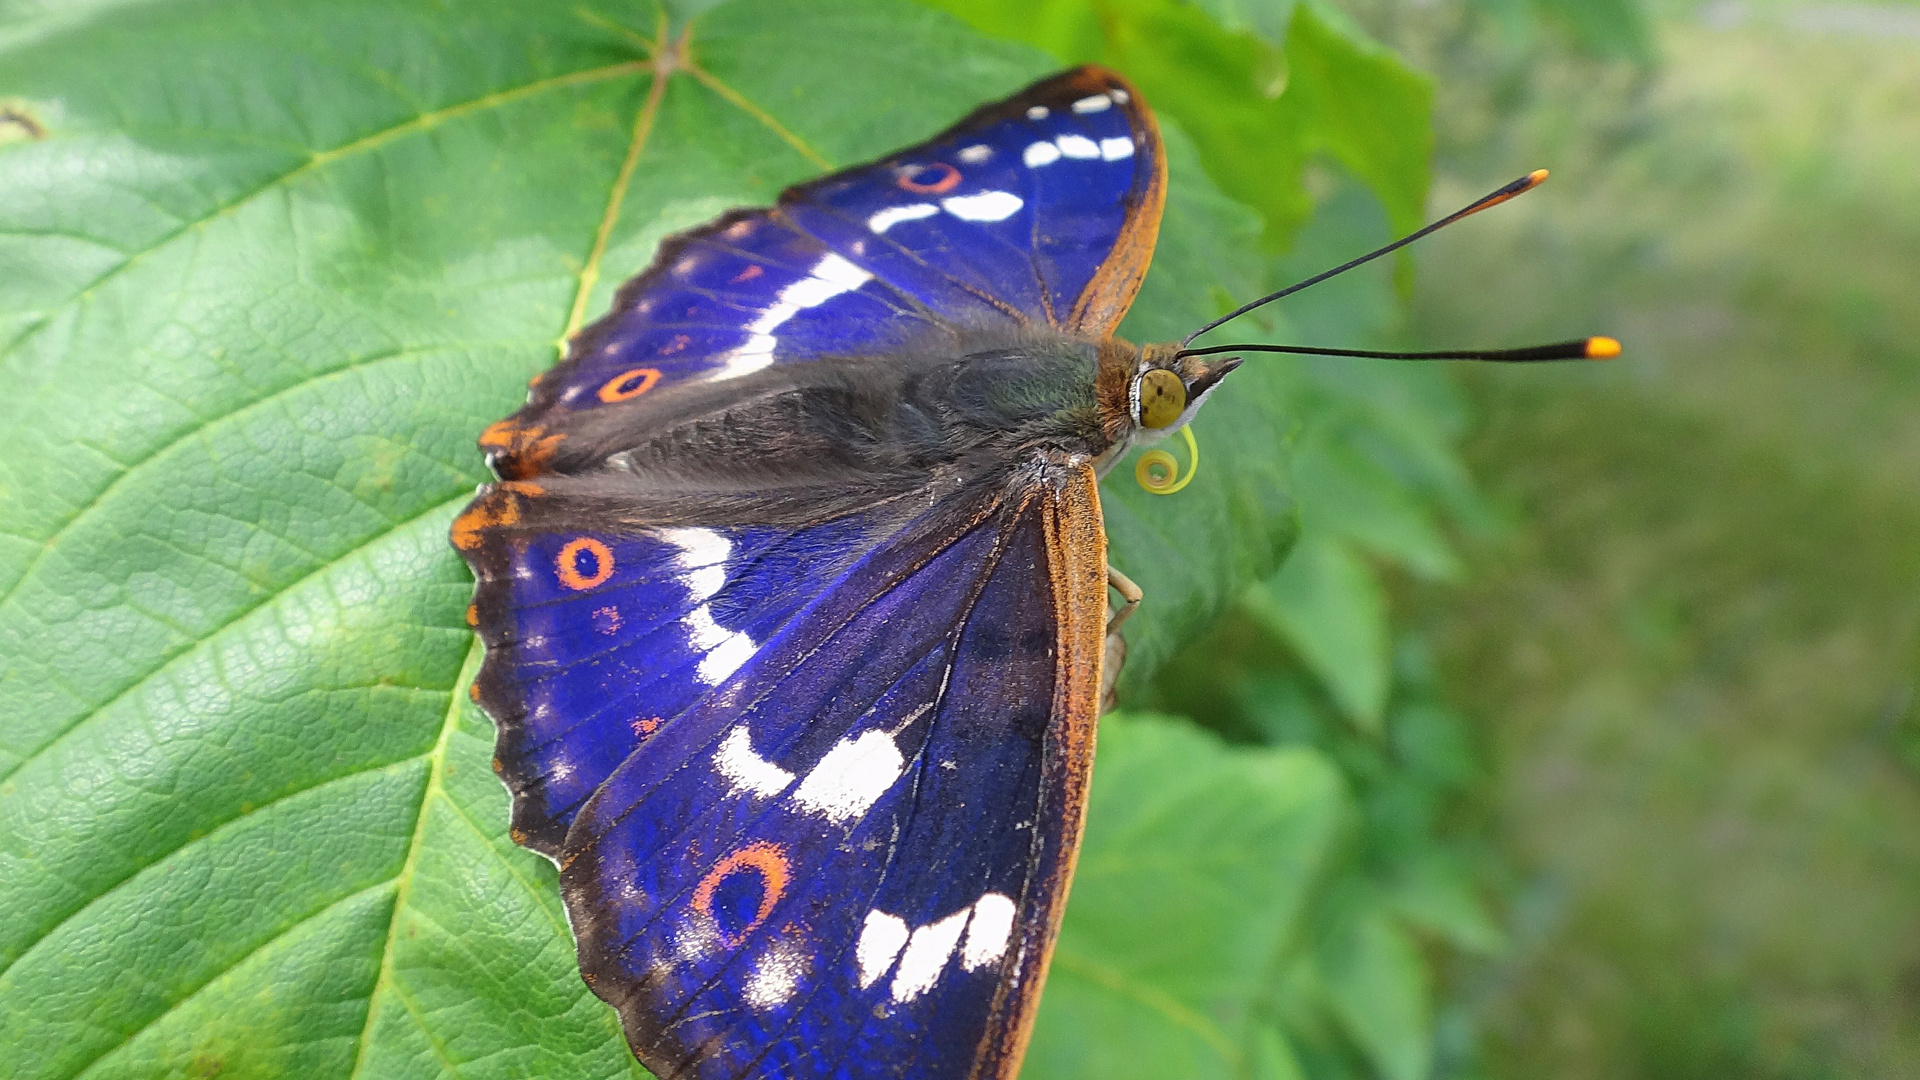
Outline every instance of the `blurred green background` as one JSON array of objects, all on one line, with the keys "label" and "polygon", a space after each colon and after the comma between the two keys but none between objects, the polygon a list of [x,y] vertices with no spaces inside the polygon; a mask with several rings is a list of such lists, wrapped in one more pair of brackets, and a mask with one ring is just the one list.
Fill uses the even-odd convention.
[{"label": "blurred green background", "polygon": [[1548,46],[1508,53],[1443,8],[1379,13],[1437,82],[1443,205],[1492,175],[1539,162],[1558,174],[1538,196],[1438,239],[1424,253],[1409,335],[1435,344],[1606,327],[1632,343],[1625,363],[1575,372],[1475,371],[1464,381],[1476,418],[1465,454],[1503,525],[1469,546],[1465,587],[1404,592],[1404,621],[1431,645],[1446,698],[1474,720],[1492,771],[1475,797],[1512,876],[1505,890],[1516,941],[1507,957],[1457,973],[1455,1007],[1484,1033],[1486,1074],[1505,1077],[1899,1077],[1920,1075],[1920,731],[1912,698],[1920,654],[1920,42],[1920,6],[1723,3],[1658,9],[1649,66],[1600,62]]},{"label": "blurred green background", "polygon": [[1163,702],[1213,698],[1200,717],[1242,737],[1318,741],[1357,759],[1374,835],[1361,857],[1395,859],[1395,847],[1431,847],[1469,864],[1499,913],[1505,939],[1439,957],[1437,1074],[1507,1078],[1907,1077],[1920,1075],[1920,730],[1913,701],[1920,639],[1920,5],[1839,3],[1483,6],[1444,2],[1355,4],[1346,10],[1434,81],[1437,142],[1432,211],[1445,211],[1537,165],[1555,172],[1541,191],[1438,236],[1420,248],[1409,313],[1383,336],[1418,348],[1511,345],[1607,331],[1627,342],[1627,356],[1606,366],[1458,371],[1461,447],[1480,505],[1451,519],[1460,569],[1422,575],[1382,564],[1399,676],[1392,725],[1414,711],[1457,743],[1453,773],[1345,736],[1310,659],[1275,663],[1251,639],[1261,619],[1224,627],[1160,678]]}]

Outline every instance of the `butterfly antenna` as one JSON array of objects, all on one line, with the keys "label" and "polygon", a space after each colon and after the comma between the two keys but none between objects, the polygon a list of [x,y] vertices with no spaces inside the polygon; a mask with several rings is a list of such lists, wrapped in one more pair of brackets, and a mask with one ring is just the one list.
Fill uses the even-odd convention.
[{"label": "butterfly antenna", "polygon": [[[1481,211],[1504,202],[1537,186],[1548,177],[1548,170],[1539,169],[1504,186],[1458,211],[1383,247],[1336,267],[1252,301],[1208,323],[1181,340],[1182,349],[1198,337],[1249,312],[1355,268],[1399,249],[1440,229]],[[1359,353],[1331,353],[1327,355],[1384,355]],[[1437,356],[1404,358],[1457,358]]]},{"label": "butterfly antenna", "polygon": [[1559,343],[1517,349],[1419,352],[1378,351],[1282,345],[1254,344],[1225,345],[1180,350],[1176,356],[1193,356],[1232,352],[1258,352],[1403,360],[1472,360],[1502,362],[1531,362],[1588,359],[1605,360],[1621,355],[1622,345],[1612,337],[1596,336]]}]

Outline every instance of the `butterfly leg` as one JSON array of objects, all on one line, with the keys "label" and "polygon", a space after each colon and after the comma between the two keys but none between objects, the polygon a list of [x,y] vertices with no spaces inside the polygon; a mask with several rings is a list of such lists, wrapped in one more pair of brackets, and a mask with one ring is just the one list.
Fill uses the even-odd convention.
[{"label": "butterfly leg", "polygon": [[1143,597],[1143,591],[1125,575],[1108,566],[1108,585],[1120,594],[1122,603],[1107,621],[1100,693],[1100,712],[1105,713],[1116,707],[1115,685],[1125,661],[1127,649],[1125,641],[1119,632],[1121,626],[1137,607]]},{"label": "butterfly leg", "polygon": [[1119,608],[1110,616],[1105,631],[1109,637],[1114,636],[1139,605],[1144,595],[1138,585],[1125,575],[1110,565],[1107,570],[1108,583],[1110,587],[1120,594],[1122,602]]}]

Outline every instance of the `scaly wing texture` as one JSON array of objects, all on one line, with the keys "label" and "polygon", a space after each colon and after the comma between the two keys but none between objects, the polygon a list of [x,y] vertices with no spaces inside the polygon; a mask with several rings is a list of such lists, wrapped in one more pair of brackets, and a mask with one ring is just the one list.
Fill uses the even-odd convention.
[{"label": "scaly wing texture", "polygon": [[886,508],[799,530],[660,528],[635,536],[519,530],[510,521],[485,528],[472,560],[482,580],[475,609],[490,654],[477,691],[502,728],[498,764],[516,793],[516,826],[527,843],[558,855],[584,975],[620,1011],[635,1052],[662,1078],[999,1076],[1016,1067],[1062,906],[1085,803],[1104,612],[1104,543],[1091,468],[1053,464],[1016,483],[979,485],[909,517]]},{"label": "scaly wing texture", "polygon": [[1104,555],[1091,470],[1066,467],[1021,489],[936,509],[863,557],[721,689],[634,753],[581,812],[565,842],[563,884],[589,983],[620,1010],[637,1053],[661,1077],[996,1077],[1016,1068],[1076,851],[1089,769],[1104,607]]},{"label": "scaly wing texture", "polygon": [[1165,161],[1153,116],[1119,75],[1084,66],[1041,81],[1003,102],[985,106],[929,142],[789,190],[776,208],[738,211],[664,242],[651,267],[620,289],[611,312],[571,341],[568,358],[536,381],[524,410],[489,429],[481,441],[502,477],[523,478],[546,470],[565,439],[568,414],[627,401],[676,383],[737,377],[778,363],[830,356],[884,356],[888,351],[952,336],[956,326],[1039,325],[1105,338],[1126,312],[1149,265],[1165,197]]}]

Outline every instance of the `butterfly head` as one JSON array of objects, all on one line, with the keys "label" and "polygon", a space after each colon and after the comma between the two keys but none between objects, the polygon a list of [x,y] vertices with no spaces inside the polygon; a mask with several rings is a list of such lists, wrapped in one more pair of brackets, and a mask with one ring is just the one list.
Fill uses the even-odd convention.
[{"label": "butterfly head", "polygon": [[1186,426],[1225,375],[1241,365],[1240,357],[1181,355],[1178,342],[1142,347],[1127,387],[1127,416],[1132,444],[1151,443]]}]

